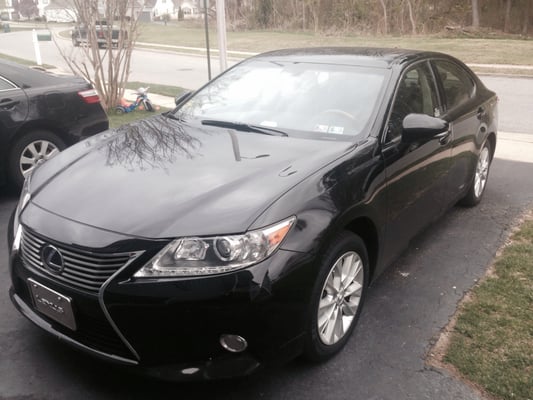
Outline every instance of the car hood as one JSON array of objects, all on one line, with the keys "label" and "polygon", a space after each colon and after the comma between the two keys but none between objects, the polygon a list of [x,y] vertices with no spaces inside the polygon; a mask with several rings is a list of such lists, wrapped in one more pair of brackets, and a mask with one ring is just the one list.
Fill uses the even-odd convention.
[{"label": "car hood", "polygon": [[81,143],[57,156],[36,170],[33,178],[40,184],[32,199],[32,203],[55,214],[77,222],[125,234],[151,238],[164,238],[188,235],[211,235],[243,232],[277,198],[311,174],[348,151],[353,145],[347,142],[317,140],[265,135],[214,127],[193,127],[160,115],[106,133],[94,139],[92,144]]}]

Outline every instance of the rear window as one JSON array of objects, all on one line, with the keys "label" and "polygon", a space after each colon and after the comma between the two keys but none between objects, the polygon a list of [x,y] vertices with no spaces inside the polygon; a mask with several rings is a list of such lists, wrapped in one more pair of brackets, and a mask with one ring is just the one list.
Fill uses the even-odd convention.
[{"label": "rear window", "polygon": [[4,79],[0,76],[0,91],[3,90],[7,90],[17,88],[9,82]]},{"label": "rear window", "polygon": [[0,64],[0,76],[4,76],[8,80],[14,83],[21,88],[36,87],[51,86],[63,84],[70,80],[77,79],[83,82],[83,78],[75,78],[71,76],[60,76],[47,73],[26,67],[18,64],[5,61],[1,61]]},{"label": "rear window", "polygon": [[475,92],[475,84],[469,73],[459,66],[453,63],[445,61],[435,61],[437,70],[444,89],[446,99],[447,109],[452,109],[462,104],[471,98]]}]

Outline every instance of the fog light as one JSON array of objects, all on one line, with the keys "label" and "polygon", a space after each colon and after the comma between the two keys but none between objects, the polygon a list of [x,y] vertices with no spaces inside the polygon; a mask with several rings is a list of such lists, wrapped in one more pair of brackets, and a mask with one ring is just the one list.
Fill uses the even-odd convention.
[{"label": "fog light", "polygon": [[234,353],[238,353],[242,352],[246,349],[248,345],[246,340],[242,337],[238,335],[226,334],[220,335],[220,343],[224,349]]},{"label": "fog light", "polygon": [[190,367],[192,368],[186,368],[181,370],[181,373],[185,375],[192,375],[200,371],[200,369],[195,367]]}]

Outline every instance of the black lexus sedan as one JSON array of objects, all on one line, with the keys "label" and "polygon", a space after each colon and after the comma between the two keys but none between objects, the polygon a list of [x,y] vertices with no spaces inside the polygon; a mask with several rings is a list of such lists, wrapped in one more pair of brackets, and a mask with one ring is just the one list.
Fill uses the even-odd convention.
[{"label": "black lexus sedan", "polygon": [[99,97],[93,87],[82,78],[78,77],[56,75],[33,69],[8,61],[0,60],[0,185],[8,180],[15,186],[21,187],[25,176],[30,173],[36,165],[54,156],[60,151],[84,138],[108,129],[108,118],[101,105]]},{"label": "black lexus sedan", "polygon": [[88,353],[166,379],[214,379],[251,373],[262,365],[302,355],[317,362],[331,357],[346,344],[355,326],[370,284],[406,246],[414,235],[457,203],[475,206],[483,196],[496,143],[497,99],[463,63],[444,54],[394,49],[318,48],[274,51],[245,60],[181,101],[174,111],[100,134],[77,144],[34,170],[27,178],[12,223],[10,267],[12,281],[11,298],[16,308],[36,325],[69,344]]}]

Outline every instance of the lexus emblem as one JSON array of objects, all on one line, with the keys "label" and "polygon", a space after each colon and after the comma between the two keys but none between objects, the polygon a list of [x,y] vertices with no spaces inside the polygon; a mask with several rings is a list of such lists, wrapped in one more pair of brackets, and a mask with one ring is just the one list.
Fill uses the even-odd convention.
[{"label": "lexus emblem", "polygon": [[62,273],[64,266],[64,260],[62,255],[59,250],[55,247],[51,245],[45,245],[41,251],[41,259],[45,268],[51,272],[57,274]]}]

